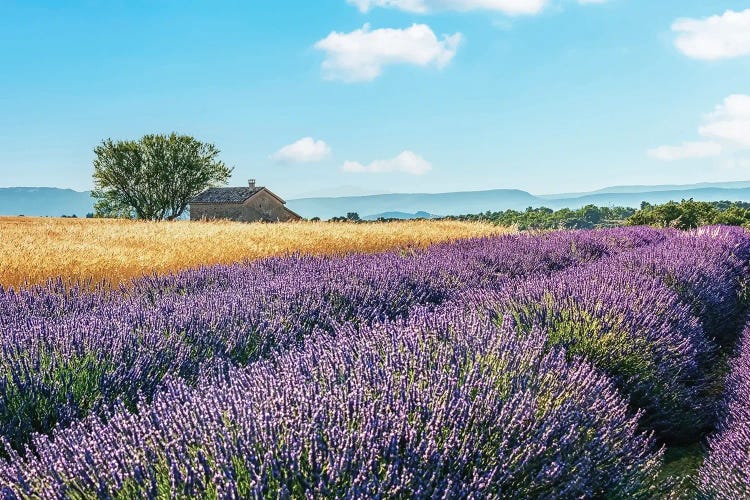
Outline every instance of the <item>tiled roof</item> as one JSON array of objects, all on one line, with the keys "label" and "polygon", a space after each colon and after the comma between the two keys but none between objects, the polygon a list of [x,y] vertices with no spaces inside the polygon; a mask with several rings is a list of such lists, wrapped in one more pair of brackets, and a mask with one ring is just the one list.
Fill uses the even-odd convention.
[{"label": "tiled roof", "polygon": [[261,187],[232,187],[228,188],[209,188],[191,200],[190,203],[242,203],[255,194],[265,188]]}]

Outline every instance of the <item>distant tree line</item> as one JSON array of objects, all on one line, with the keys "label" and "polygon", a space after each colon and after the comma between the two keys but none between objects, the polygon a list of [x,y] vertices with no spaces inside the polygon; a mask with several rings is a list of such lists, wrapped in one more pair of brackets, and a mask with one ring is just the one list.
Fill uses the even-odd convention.
[{"label": "distant tree line", "polygon": [[533,208],[529,206],[525,211],[510,210],[455,216],[444,217],[443,220],[456,220],[488,222],[504,226],[516,226],[519,230],[540,229],[589,229],[620,226],[624,224],[627,219],[636,213],[636,209],[625,207],[598,207],[594,205],[588,205],[579,209],[571,209],[565,208],[556,211],[546,207]]},{"label": "distant tree line", "polygon": [[654,205],[643,201],[639,210],[627,207],[600,207],[588,205],[579,209],[561,209],[556,211],[546,207],[534,208],[530,207],[523,211],[511,210],[445,217],[444,220],[458,220],[487,222],[505,226],[516,226],[519,230],[546,229],[590,229],[621,226],[648,225],[659,227],[671,227],[681,229],[689,229],[709,225],[724,225],[750,227],[750,202],[732,202],[728,201],[704,202],[689,199],[678,202],[671,201],[663,204]]},{"label": "distant tree line", "polygon": [[[349,212],[346,216],[334,217],[328,220],[331,222],[367,222],[362,220],[357,212]],[[317,216],[315,219],[320,220]]]},{"label": "distant tree line", "polygon": [[750,202],[732,202],[728,201],[704,202],[689,199],[678,202],[674,201],[659,205],[652,205],[646,202],[641,203],[641,209],[627,219],[626,225],[649,225],[661,227],[672,227],[680,229],[689,229],[709,225],[724,225],[750,227]]},{"label": "distant tree line", "polygon": [[[346,216],[338,216],[328,219],[328,222],[340,222],[363,223],[373,223],[394,222],[398,222],[406,220],[432,220],[425,217],[418,217],[407,219],[396,217],[387,217],[381,216],[374,219],[362,219],[357,212],[348,212]],[[320,217],[314,217],[308,220],[316,222],[321,221]]]}]

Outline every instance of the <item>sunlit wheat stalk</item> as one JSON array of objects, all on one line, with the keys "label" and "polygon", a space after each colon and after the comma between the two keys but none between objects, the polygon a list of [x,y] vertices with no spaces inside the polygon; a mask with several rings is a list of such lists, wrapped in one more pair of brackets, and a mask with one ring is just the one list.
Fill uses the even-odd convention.
[{"label": "sunlit wheat stalk", "polygon": [[0,219],[0,285],[15,288],[30,284],[39,284],[58,277],[70,282],[117,283],[146,274],[156,273],[160,274],[205,265],[230,263],[292,253],[315,254],[342,254],[358,252],[375,252],[402,247],[422,247],[438,242],[508,233],[510,229],[481,223],[450,221],[410,221],[368,224],[302,222],[275,224],[247,224],[224,221],[206,222],[142,222],[119,220],[9,217]]}]

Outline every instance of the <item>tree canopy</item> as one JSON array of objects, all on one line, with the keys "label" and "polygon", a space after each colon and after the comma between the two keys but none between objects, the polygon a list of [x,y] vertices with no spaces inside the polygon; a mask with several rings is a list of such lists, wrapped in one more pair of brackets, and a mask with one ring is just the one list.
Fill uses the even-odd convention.
[{"label": "tree canopy", "polygon": [[690,229],[707,225],[726,225],[750,227],[750,203],[722,201],[716,202],[703,202],[689,199],[678,202],[671,201],[660,205],[652,205],[645,202],[641,204],[641,209],[626,220],[628,225],[649,225],[663,227],[673,227],[681,229]]},{"label": "tree canopy", "polygon": [[570,209],[566,208],[555,211],[546,207],[533,208],[529,207],[523,211],[509,210],[493,212],[489,210],[485,213],[446,217],[446,219],[455,220],[483,221],[505,226],[516,226],[519,230],[538,229],[587,229],[622,225],[625,219],[635,213],[634,209],[623,207],[598,207],[591,204],[579,209]]},{"label": "tree canopy", "polygon": [[345,217],[334,217],[329,220],[332,222],[366,222],[362,220],[357,212],[348,212]]},{"label": "tree canopy", "polygon": [[158,134],[148,135],[137,141],[114,141],[107,139],[94,149],[95,155],[93,176],[95,188],[91,195],[95,198],[95,213],[97,217],[134,218],[148,220],[174,220],[184,213],[191,199],[208,187],[226,184],[233,170],[217,159],[220,152],[213,144],[203,143],[190,136],[173,134],[167,135]]},{"label": "tree canopy", "polygon": [[445,219],[483,221],[508,226],[516,226],[519,230],[540,229],[585,229],[631,225],[645,225],[683,229],[689,229],[709,225],[722,225],[750,227],[750,203],[726,201],[705,202],[689,199],[678,202],[672,201],[662,204],[655,205],[642,201],[639,211],[628,207],[600,207],[588,205],[578,209],[564,208],[556,211],[545,207],[534,208],[530,207],[523,211],[509,210],[448,217]]}]

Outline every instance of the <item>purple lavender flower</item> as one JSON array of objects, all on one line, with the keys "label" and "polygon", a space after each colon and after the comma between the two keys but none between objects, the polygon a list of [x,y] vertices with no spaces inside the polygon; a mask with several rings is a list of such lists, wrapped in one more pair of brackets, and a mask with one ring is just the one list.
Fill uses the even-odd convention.
[{"label": "purple lavender flower", "polygon": [[466,316],[461,309],[450,309],[426,315],[419,314],[400,326],[380,326],[357,333],[314,337],[302,348],[243,369],[229,369],[223,377],[206,377],[193,389],[173,379],[134,415],[121,409],[105,423],[93,416],[51,436],[35,436],[33,453],[23,458],[10,448],[11,460],[0,463],[0,478],[6,484],[5,497],[42,496],[154,497],[160,492],[171,496],[272,497],[497,497],[546,497],[573,498],[602,496],[647,498],[655,494],[655,480],[661,453],[654,451],[649,437],[639,434],[637,420],[609,381],[585,363],[566,361],[562,352],[544,350],[545,335],[540,331],[523,338],[476,315]]},{"label": "purple lavender flower", "polygon": [[700,493],[704,498],[721,499],[737,499],[750,497],[750,323],[745,329],[738,354],[733,363],[727,382],[723,417],[716,434],[709,441],[709,453],[700,471],[698,483]]}]

